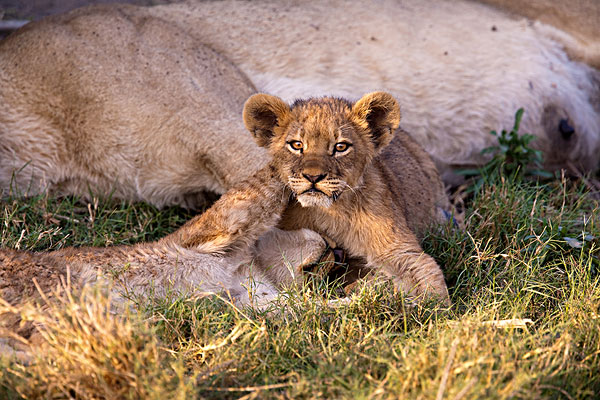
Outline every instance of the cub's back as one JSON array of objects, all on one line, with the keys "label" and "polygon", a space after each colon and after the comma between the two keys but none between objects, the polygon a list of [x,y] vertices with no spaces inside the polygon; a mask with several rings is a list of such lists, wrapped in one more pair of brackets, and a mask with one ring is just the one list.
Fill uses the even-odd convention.
[{"label": "cub's back", "polygon": [[381,169],[396,200],[404,211],[408,225],[419,236],[427,226],[427,221],[435,221],[444,222],[444,211],[450,211],[450,204],[438,171],[429,154],[406,132],[399,128],[393,140],[383,151],[379,157]]}]

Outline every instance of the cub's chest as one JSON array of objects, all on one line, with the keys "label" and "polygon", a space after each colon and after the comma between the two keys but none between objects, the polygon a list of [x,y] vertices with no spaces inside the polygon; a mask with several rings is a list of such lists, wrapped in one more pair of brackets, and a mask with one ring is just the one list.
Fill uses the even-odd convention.
[{"label": "cub's chest", "polygon": [[344,231],[348,229],[347,227],[354,218],[354,213],[341,209],[335,205],[326,209],[318,207],[303,207],[295,200],[290,202],[283,214],[279,225],[282,229],[291,230],[303,228],[307,228],[315,231],[321,234],[325,234],[332,237],[339,231]]},{"label": "cub's chest", "polygon": [[335,204],[329,208],[303,207],[294,201],[286,210],[281,221],[282,229],[293,229],[306,228],[311,229],[334,240],[338,245],[355,254],[364,252],[364,248],[374,241],[379,243],[386,242],[394,234],[396,222],[389,214],[389,210],[378,212],[365,206],[364,202],[354,199],[354,201]]}]

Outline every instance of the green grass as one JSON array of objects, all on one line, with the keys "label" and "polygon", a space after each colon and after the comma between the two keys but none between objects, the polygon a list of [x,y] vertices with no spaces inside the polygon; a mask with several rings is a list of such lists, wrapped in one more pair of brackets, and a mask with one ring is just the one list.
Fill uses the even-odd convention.
[{"label": "green grass", "polygon": [[[580,183],[557,179],[547,183],[497,181],[494,185],[485,184],[467,206],[464,232],[447,228],[430,232],[422,245],[443,266],[454,306],[447,312],[428,305],[409,308],[387,283],[360,285],[349,304],[328,308],[326,300],[337,288],[324,289],[322,281],[309,280],[305,287],[285,294],[280,305],[284,312],[270,313],[239,309],[222,299],[173,296],[137,301],[134,313],[111,314],[109,301],[96,292],[87,291],[42,317],[49,340],[29,367],[6,359],[0,373],[0,398],[36,397],[61,398],[278,398],[421,398],[426,399],[493,398],[596,398],[600,393],[600,206]],[[119,244],[155,239],[173,230],[190,216],[176,208],[159,211],[146,205],[109,202],[91,206],[73,199],[59,200],[42,197],[29,200],[7,199],[2,204],[1,246],[35,250],[85,244]],[[514,320],[504,327],[496,321]]]},{"label": "green grass", "polygon": [[158,239],[173,231],[194,215],[180,208],[171,208],[160,211],[149,205],[141,203],[133,204],[111,200],[99,200],[95,198],[89,203],[73,197],[68,197],[57,199],[42,194],[25,200],[21,198],[7,198],[0,200],[1,213],[0,247],[5,247],[36,251],[43,250],[53,250],[68,246],[101,246],[127,244]]}]

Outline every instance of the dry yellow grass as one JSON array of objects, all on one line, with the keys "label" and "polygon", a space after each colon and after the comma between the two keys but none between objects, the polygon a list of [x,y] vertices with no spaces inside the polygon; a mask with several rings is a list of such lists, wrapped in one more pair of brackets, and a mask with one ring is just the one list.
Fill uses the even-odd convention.
[{"label": "dry yellow grass", "polygon": [[45,298],[43,304],[27,304],[15,308],[0,300],[0,316],[18,312],[24,323],[33,324],[36,328],[32,340],[21,338],[20,342],[30,348],[28,359],[10,363],[2,373],[5,386],[11,386],[11,390],[24,398],[124,399],[129,398],[159,399],[174,398],[185,399],[191,392],[190,378],[186,376],[183,364],[162,348],[151,326],[137,315],[129,312],[122,305],[114,304],[105,289],[88,287],[76,294],[64,287],[50,299]]}]

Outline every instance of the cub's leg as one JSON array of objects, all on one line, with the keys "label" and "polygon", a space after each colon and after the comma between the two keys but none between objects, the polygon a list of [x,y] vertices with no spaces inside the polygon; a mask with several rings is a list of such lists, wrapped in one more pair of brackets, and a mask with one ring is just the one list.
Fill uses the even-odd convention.
[{"label": "cub's leg", "polygon": [[181,246],[199,251],[203,253],[222,254],[234,248],[249,248],[256,242],[261,235],[276,226],[287,203],[290,194],[281,180],[274,166],[269,164],[244,181],[238,184],[222,196],[212,207],[202,214],[194,218],[183,226],[176,232],[164,239],[181,245]]},{"label": "cub's leg", "polygon": [[373,248],[366,250],[368,265],[376,269],[381,268],[385,274],[392,278],[396,287],[404,291],[409,297],[424,298],[438,298],[448,305],[450,304],[448,291],[442,271],[436,261],[422,250],[415,235],[411,232],[405,231],[399,235],[396,229],[391,229],[387,233],[385,228],[376,232],[371,232],[371,238],[365,241],[374,244]]},{"label": "cub's leg", "polygon": [[[282,223],[286,229],[298,227],[299,220],[318,232],[324,232],[335,240],[342,248],[346,249],[350,256],[364,259],[367,267],[375,272],[379,271],[393,280],[395,286],[411,297],[420,298],[438,298],[449,305],[449,297],[442,270],[433,258],[424,252],[419,243],[417,236],[409,228],[401,215],[393,215],[389,209],[378,213],[374,212],[368,212],[360,208],[344,214],[338,213],[328,220],[326,215],[314,215],[306,213],[304,209],[296,206],[287,211]],[[333,220],[335,224],[327,223]]]}]

